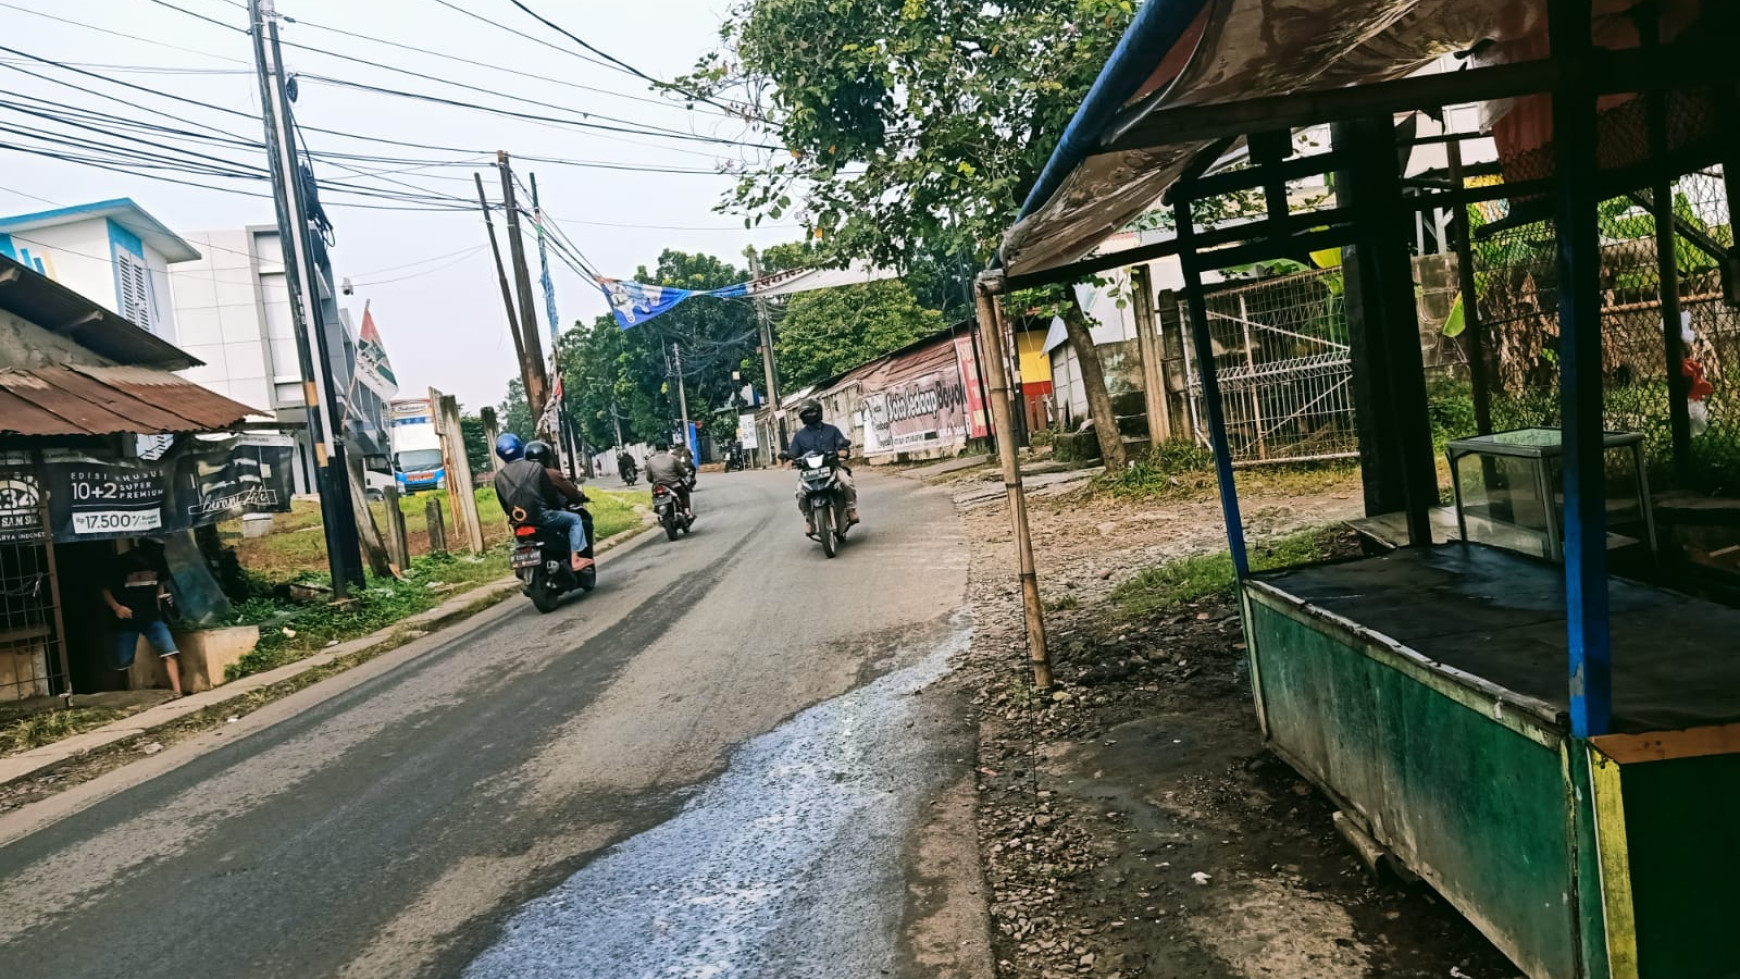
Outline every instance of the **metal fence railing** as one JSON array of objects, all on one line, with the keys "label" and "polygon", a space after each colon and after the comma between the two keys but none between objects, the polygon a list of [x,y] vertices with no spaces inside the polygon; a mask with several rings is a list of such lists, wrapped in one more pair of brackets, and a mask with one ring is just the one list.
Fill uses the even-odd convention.
[{"label": "metal fence railing", "polygon": [[[1654,485],[1674,486],[1668,371],[1679,366],[1670,362],[1664,338],[1663,286],[1647,192],[1607,200],[1601,207],[1604,407],[1608,428],[1642,433]],[[1720,167],[1683,176],[1675,185],[1677,298],[1695,337],[1684,353],[1701,365],[1714,388],[1700,411],[1708,420],[1698,426],[1692,444],[1690,484],[1683,489],[1740,491],[1740,310],[1729,304],[1720,260],[1713,254],[1731,247],[1734,241],[1724,180]],[[1479,313],[1488,353],[1484,369],[1492,391],[1495,428],[1559,424],[1556,238],[1551,220],[1543,220],[1478,237],[1474,250]],[[1478,218],[1502,218],[1503,205],[1489,206]]]},{"label": "metal fence railing", "polygon": [[[1343,302],[1343,281],[1339,269],[1305,272],[1218,289],[1205,299],[1232,458],[1238,464],[1297,462],[1357,456],[1357,432],[1354,421],[1348,331]],[[1190,343],[1184,344],[1191,424],[1199,442],[1208,443],[1203,391]],[[1189,309],[1181,307],[1181,320],[1189,330]]]}]

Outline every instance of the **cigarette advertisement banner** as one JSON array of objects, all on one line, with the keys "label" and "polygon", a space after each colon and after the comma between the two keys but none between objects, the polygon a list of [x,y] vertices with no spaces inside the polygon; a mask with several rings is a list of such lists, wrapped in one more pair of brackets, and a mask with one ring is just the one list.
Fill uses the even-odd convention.
[{"label": "cigarette advertisement banner", "polygon": [[881,410],[885,413],[889,445],[896,449],[906,449],[931,443],[951,441],[965,437],[969,424],[965,390],[957,370],[951,368],[891,386],[881,397]]}]

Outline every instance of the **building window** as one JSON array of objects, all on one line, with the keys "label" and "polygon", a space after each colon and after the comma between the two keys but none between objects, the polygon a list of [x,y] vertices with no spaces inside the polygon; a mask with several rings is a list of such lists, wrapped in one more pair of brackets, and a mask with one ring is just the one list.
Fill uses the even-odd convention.
[{"label": "building window", "polygon": [[150,295],[149,269],[142,258],[122,249],[116,249],[115,253],[120,287],[119,302],[121,315],[140,327],[155,332]]}]

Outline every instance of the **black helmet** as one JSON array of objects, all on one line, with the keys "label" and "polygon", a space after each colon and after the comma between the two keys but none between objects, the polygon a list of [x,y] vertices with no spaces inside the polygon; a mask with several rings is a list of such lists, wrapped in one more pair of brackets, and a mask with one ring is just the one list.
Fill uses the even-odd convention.
[{"label": "black helmet", "polygon": [[546,467],[554,467],[556,463],[556,454],[553,446],[542,440],[534,440],[524,446],[523,458],[540,464]]},{"label": "black helmet", "polygon": [[801,403],[798,412],[800,420],[806,424],[817,423],[822,419],[823,409],[818,399],[810,398]]}]

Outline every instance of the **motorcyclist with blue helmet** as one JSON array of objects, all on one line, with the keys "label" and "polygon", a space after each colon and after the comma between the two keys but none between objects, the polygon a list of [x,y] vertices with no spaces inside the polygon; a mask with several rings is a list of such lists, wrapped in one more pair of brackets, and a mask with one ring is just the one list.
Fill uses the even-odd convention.
[{"label": "motorcyclist with blue helmet", "polygon": [[594,564],[593,560],[582,555],[587,545],[583,518],[567,506],[586,503],[587,497],[556,467],[553,446],[540,440],[524,444],[514,433],[504,433],[496,440],[495,451],[504,464],[496,473],[494,481],[499,503],[511,522],[549,528],[566,532],[569,541],[572,570],[578,572]]}]

